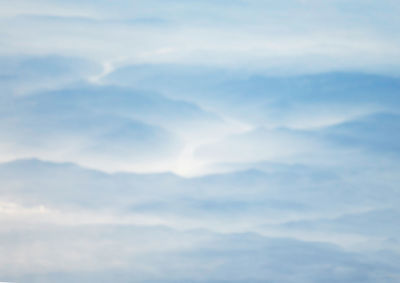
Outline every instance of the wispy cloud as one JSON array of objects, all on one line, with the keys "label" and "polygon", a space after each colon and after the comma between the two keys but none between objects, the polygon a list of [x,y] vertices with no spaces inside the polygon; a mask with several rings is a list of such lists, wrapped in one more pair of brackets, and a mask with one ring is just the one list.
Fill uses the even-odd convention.
[{"label": "wispy cloud", "polygon": [[179,0],[117,1],[0,1],[0,253],[0,279],[9,282],[267,282],[396,282],[400,281],[399,197],[398,186],[400,173],[399,96],[400,44],[398,31],[400,6],[397,1],[324,1],[305,0],[269,1],[243,0],[183,1]]}]

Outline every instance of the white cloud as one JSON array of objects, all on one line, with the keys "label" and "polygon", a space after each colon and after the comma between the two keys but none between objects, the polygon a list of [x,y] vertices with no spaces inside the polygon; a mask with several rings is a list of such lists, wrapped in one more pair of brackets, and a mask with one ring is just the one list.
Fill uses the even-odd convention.
[{"label": "white cloud", "polygon": [[[377,70],[392,72],[392,68],[400,63],[396,61],[400,52],[397,37],[392,34],[380,33],[385,28],[378,26],[377,32],[365,25],[355,25],[350,16],[343,20],[343,11],[312,5],[314,10],[310,15],[304,7],[298,16],[298,10],[269,3],[266,6],[252,3],[232,6],[232,11],[221,20],[224,24],[217,25],[215,21],[216,15],[209,19],[210,23],[191,21],[192,4],[174,3],[165,4],[156,2],[162,8],[146,12],[147,17],[171,20],[171,24],[161,25],[151,23],[140,25],[130,25],[129,21],[116,23],[105,20],[83,22],[72,17],[68,20],[58,17],[57,9],[69,11],[61,8],[64,4],[59,3],[50,5],[54,7],[54,18],[33,18],[25,17],[3,19],[6,28],[1,31],[5,39],[0,52],[4,54],[59,54],[89,58],[98,62],[111,61],[124,56],[126,63],[175,63],[250,69],[273,73],[304,73],[344,69],[368,71]],[[86,5],[91,13],[106,13],[107,9],[123,11],[132,18],[142,18],[137,11],[149,8],[139,3],[132,4],[124,3],[109,4],[104,3],[98,6]],[[169,16],[165,12],[175,9],[180,13]],[[222,4],[216,9],[222,14],[225,10]],[[295,24],[288,23],[287,18],[295,19]],[[281,15],[282,11],[289,14],[286,18]],[[211,7],[207,7],[205,14],[209,14]],[[326,17],[316,15],[322,11]],[[367,11],[372,11],[375,7],[369,7]],[[331,21],[325,26],[324,20]],[[15,10],[14,14],[21,13]],[[75,8],[74,4],[68,4]]]},{"label": "white cloud", "polygon": [[[399,171],[399,83],[400,48],[398,32],[400,7],[396,1],[303,1],[214,0],[200,1],[162,0],[138,1],[51,1],[0,1],[0,162],[14,161],[0,166],[0,255],[0,280],[16,282],[256,282],[399,282],[398,265],[400,252],[398,195]],[[32,157],[39,159],[12,161]]]}]

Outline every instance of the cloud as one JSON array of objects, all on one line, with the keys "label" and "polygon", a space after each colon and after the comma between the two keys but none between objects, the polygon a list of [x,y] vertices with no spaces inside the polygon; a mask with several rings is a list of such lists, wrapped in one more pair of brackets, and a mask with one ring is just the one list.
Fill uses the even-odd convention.
[{"label": "cloud", "polygon": [[[160,2],[154,0],[154,5],[125,1],[96,3],[57,3],[45,1],[40,3],[41,10],[31,12],[50,16],[53,22],[49,25],[49,18],[21,17],[29,10],[22,8],[27,1],[23,1],[18,4],[7,4],[9,17],[4,17],[7,29],[2,30],[4,40],[0,52],[4,54],[58,54],[88,58],[100,62],[120,60],[123,65],[131,63],[148,64],[171,63],[263,71],[270,74],[283,73],[312,73],[324,71],[340,70],[377,71],[384,73],[398,73],[396,59],[399,52],[395,31],[390,32],[383,20],[396,27],[398,21],[394,15],[398,5],[390,5],[391,9],[378,14],[374,5],[354,1],[354,7],[364,8],[366,13],[370,14],[377,24],[371,25],[372,20],[358,17],[357,13],[336,1],[323,5],[311,2],[290,1],[290,5],[271,2],[243,1],[188,3],[177,1]],[[147,21],[144,25],[132,25],[132,19],[144,19],[157,19],[157,21]],[[81,17],[98,20],[82,22]],[[286,22],[287,17],[292,19],[291,23]],[[169,23],[160,25],[159,20]],[[115,24],[112,19],[120,19]],[[65,17],[69,17],[70,21],[65,21]]]},{"label": "cloud", "polygon": [[17,282],[399,282],[400,253],[398,194],[399,172],[399,39],[398,32],[400,7],[396,1],[290,0],[286,1],[228,0],[187,1],[175,0],[125,1],[60,1],[38,0],[34,4],[26,0],[0,1],[0,163],[0,188],[0,280]]},{"label": "cloud", "polygon": [[193,101],[207,109],[211,109],[216,112],[252,124],[270,127],[286,127],[300,129],[315,128],[333,125],[366,115],[382,111],[397,111],[393,106],[399,103],[397,95],[400,86],[398,78],[366,74],[341,72],[299,76],[268,76],[256,73],[219,68],[203,68],[196,66],[184,66],[168,65],[136,65],[118,68],[103,79],[106,82],[126,86],[133,86],[145,89],[155,89],[169,96]]},{"label": "cloud", "polygon": [[212,145],[207,145],[199,148],[196,154],[200,157],[216,162],[220,161],[231,162],[246,162],[267,160],[272,161],[283,162],[289,158],[294,161],[296,160],[296,155],[303,155],[312,151],[314,153],[319,145],[314,141],[290,131],[281,130],[267,130],[262,128],[241,134],[231,136]]},{"label": "cloud", "polygon": [[[194,178],[184,178],[171,174],[106,174],[98,171],[88,170],[69,164],[55,164],[32,160],[23,160],[5,164],[0,167],[3,199],[14,204],[3,207],[18,211],[19,203],[42,214],[42,221],[65,221],[79,215],[87,215],[88,222],[92,217],[96,223],[103,218],[106,223],[133,224],[142,219],[151,223],[159,223],[175,229],[205,229],[220,232],[243,232],[248,231],[270,233],[262,227],[267,224],[277,225],[292,221],[310,221],[322,218],[338,218],[350,214],[394,208],[399,197],[393,184],[398,183],[398,177],[389,173],[388,168],[380,169],[374,168],[371,176],[371,169],[361,168],[357,173],[353,168],[332,172],[328,169],[309,167],[300,167],[274,166],[274,171],[266,172],[256,170],[203,176]],[[227,221],[234,215],[236,222]],[[78,212],[72,214],[68,211],[72,208]],[[58,217],[52,218],[53,213]],[[65,180],[62,184],[58,180]]]},{"label": "cloud", "polygon": [[[118,92],[110,90],[108,92],[92,91],[84,88],[69,90],[64,90],[44,93],[26,97],[17,97],[10,100],[10,108],[2,108],[2,148],[6,158],[41,156],[51,159],[59,160],[63,158],[72,161],[76,160],[93,164],[97,161],[103,162],[107,158],[111,163],[131,159],[140,162],[146,159],[162,158],[162,156],[168,156],[169,152],[176,150],[177,143],[171,143],[176,139],[173,134],[159,126],[149,124],[145,122],[138,121],[132,117],[125,117],[123,113],[109,113],[106,109],[101,107],[113,102],[122,106],[124,102],[129,112],[129,105],[125,103],[129,98],[130,92],[121,93],[119,97],[111,97]],[[112,98],[107,99],[107,94]],[[133,100],[131,105],[135,105]]]},{"label": "cloud", "polygon": [[[85,82],[75,83],[65,86],[61,83],[55,90],[38,90],[33,95],[16,97],[6,93],[3,98],[5,106],[1,109],[2,121],[1,126],[3,134],[2,149],[4,153],[2,160],[35,156],[53,160],[66,160],[109,171],[122,170],[149,170],[157,171],[176,170],[181,162],[187,164],[186,155],[181,157],[179,152],[184,149],[182,144],[198,143],[200,136],[228,130],[227,123],[216,114],[204,110],[192,103],[167,98],[153,91],[144,91],[105,85],[89,85]],[[53,70],[38,60],[44,70],[37,69],[39,78],[51,73],[57,74],[57,69]],[[30,81],[24,80],[22,87]],[[72,64],[67,59],[65,64]],[[60,73],[64,73],[63,68]]]},{"label": "cloud", "polygon": [[330,127],[320,133],[329,140],[343,145],[363,148],[379,154],[387,153],[392,154],[398,154],[399,150],[398,122],[399,118],[398,114],[380,113],[379,114],[371,115],[337,125]]},{"label": "cloud", "polygon": [[[398,202],[398,194],[393,186],[398,178],[380,165],[368,170],[361,168],[356,173],[353,167],[334,171],[321,168],[270,164],[264,171],[253,170],[191,178],[184,178],[170,174],[108,174],[79,167],[73,164],[58,164],[33,160],[21,160],[0,165],[1,192],[0,217],[5,225],[0,232],[6,243],[2,251],[10,256],[2,258],[2,272],[7,280],[19,282],[31,281],[36,282],[75,280],[91,282],[116,275],[124,282],[135,280],[142,282],[172,281],[201,282],[236,280],[240,282],[274,280],[292,282],[349,281],[372,282],[385,280],[395,282],[399,276],[396,272],[398,241],[396,232],[391,227],[395,214],[391,213]],[[31,236],[19,239],[21,233]],[[387,225],[382,225],[382,219],[389,221]],[[373,232],[379,226],[380,233]]]},{"label": "cloud", "polygon": [[15,95],[24,95],[31,94],[37,91],[56,89],[66,85],[84,81],[91,75],[100,72],[101,68],[95,63],[85,59],[73,57],[55,56],[56,55],[32,56],[21,55],[17,56],[4,56],[0,57],[0,61],[3,67],[0,74],[0,87],[2,92],[1,96],[3,99]]},{"label": "cloud", "polygon": [[[318,243],[309,243],[287,239],[279,239],[267,238],[252,234],[223,235],[206,232],[197,233],[191,232],[177,232],[169,229],[116,226],[93,226],[76,229],[51,227],[44,227],[32,236],[35,246],[29,245],[29,242],[22,241],[16,246],[8,244],[15,249],[8,259],[9,263],[19,258],[25,262],[33,261],[31,268],[21,264],[19,273],[24,270],[26,275],[12,275],[13,269],[6,263],[1,265],[8,268],[4,276],[20,282],[48,282],[52,280],[59,282],[67,282],[74,280],[93,282],[118,278],[122,282],[177,282],[181,281],[192,282],[261,282],[267,280],[273,280],[289,282],[338,282],[342,281],[363,282],[373,282],[385,280],[394,283],[398,277],[395,263],[385,262],[379,255],[364,257],[357,253],[346,252],[335,246]],[[169,239],[168,245],[158,245],[160,238]],[[97,241],[91,240],[93,235],[97,235]],[[9,237],[14,233],[8,233]]]}]

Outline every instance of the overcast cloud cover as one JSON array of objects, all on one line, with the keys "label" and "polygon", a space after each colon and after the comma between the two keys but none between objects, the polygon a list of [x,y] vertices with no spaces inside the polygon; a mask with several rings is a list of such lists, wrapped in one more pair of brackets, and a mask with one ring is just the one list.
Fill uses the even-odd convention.
[{"label": "overcast cloud cover", "polygon": [[68,282],[305,282],[400,282],[400,2],[396,0],[286,0],[282,1],[234,0],[191,1],[177,0],[78,0],[0,0],[0,281],[25,283]]}]

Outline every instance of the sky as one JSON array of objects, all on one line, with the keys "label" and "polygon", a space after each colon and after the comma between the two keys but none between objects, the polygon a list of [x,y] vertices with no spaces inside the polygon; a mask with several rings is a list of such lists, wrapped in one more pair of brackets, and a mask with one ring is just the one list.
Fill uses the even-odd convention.
[{"label": "sky", "polygon": [[393,0],[285,0],[281,1],[237,0],[130,0],[70,0],[0,0],[0,255],[0,281],[24,283],[103,282],[285,282],[375,282],[400,282],[400,43],[400,2]]}]

